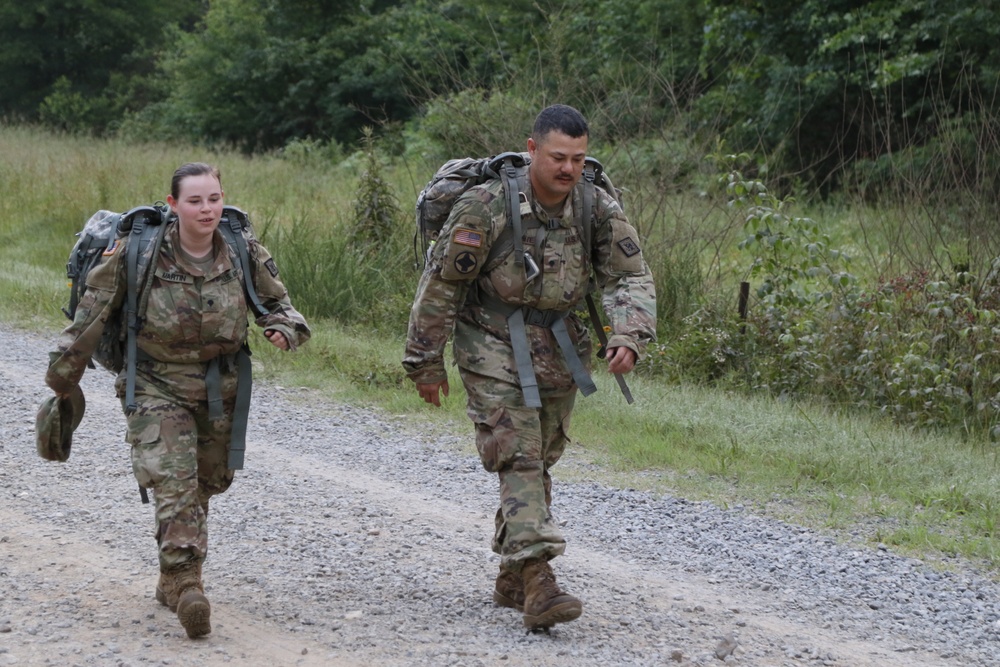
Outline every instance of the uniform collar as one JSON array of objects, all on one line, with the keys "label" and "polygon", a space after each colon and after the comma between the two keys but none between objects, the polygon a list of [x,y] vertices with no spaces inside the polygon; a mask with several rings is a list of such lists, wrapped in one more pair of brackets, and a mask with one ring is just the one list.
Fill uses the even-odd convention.
[{"label": "uniform collar", "polygon": [[[230,257],[228,247],[220,231],[216,229],[213,236],[213,240],[215,256],[215,262],[212,268],[203,276],[207,279],[212,279],[234,268],[233,262]],[[167,230],[164,240],[164,245],[168,248],[171,261],[186,273],[193,274],[197,269],[184,260],[179,250],[180,246],[179,235],[179,226],[176,221],[169,223],[171,227]]]},{"label": "uniform collar", "polygon": [[[561,213],[558,217],[561,227],[571,227],[574,219],[574,202],[576,199],[578,187],[573,190],[567,197],[563,205]],[[551,216],[540,203],[536,200],[529,180],[527,185],[528,191],[528,200],[536,217],[543,222],[548,222]]]}]

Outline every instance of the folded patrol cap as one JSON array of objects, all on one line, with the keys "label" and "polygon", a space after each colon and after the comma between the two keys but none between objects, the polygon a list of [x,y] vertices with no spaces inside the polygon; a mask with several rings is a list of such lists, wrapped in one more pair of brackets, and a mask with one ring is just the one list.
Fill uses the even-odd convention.
[{"label": "folded patrol cap", "polygon": [[64,462],[69,458],[72,442],[72,435],[81,422],[85,409],[84,395],[79,387],[75,387],[67,398],[53,396],[44,401],[40,407],[36,416],[36,445],[39,455],[46,460]]}]

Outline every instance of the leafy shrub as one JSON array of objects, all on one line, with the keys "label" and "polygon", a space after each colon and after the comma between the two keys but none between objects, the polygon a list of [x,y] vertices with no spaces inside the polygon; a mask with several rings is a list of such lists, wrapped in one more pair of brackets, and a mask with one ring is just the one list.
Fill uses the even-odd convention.
[{"label": "leafy shrub", "polygon": [[364,129],[364,148],[365,168],[360,177],[354,203],[351,244],[363,256],[372,258],[390,249],[390,242],[396,230],[401,227],[402,214],[394,190],[383,174],[383,168],[376,151],[372,128]]},{"label": "leafy shrub", "polygon": [[433,157],[441,159],[463,156],[485,156],[511,150],[523,150],[527,138],[530,134],[535,117],[544,105],[539,105],[534,101],[503,92],[488,93],[482,90],[468,89],[452,94],[438,97],[430,102],[421,124],[421,130],[440,148],[441,154]]},{"label": "leafy shrub", "polygon": [[[760,181],[745,179],[737,169],[730,169],[725,177],[730,206],[742,213],[746,235],[739,248],[751,257],[747,273],[758,285],[745,321],[706,307],[684,320],[676,336],[653,347],[642,369],[674,379],[719,382],[780,396],[813,397],[839,407],[877,411],[900,423],[933,428],[960,428],[971,435],[983,434],[1000,441],[1000,258],[994,260],[992,271],[982,280],[964,270],[943,277],[924,269],[881,280],[864,290],[845,268],[850,259],[832,246],[815,221],[788,215],[789,199],[777,200]],[[742,156],[725,156],[722,163],[732,167]]]}]

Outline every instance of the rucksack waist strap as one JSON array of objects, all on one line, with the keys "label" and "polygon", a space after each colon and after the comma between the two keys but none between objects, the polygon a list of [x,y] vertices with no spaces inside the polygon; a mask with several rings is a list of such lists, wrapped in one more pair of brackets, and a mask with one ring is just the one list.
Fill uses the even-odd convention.
[{"label": "rucksack waist strap", "polygon": [[551,328],[558,321],[562,320],[567,314],[567,312],[551,310],[541,310],[529,307],[520,307],[525,324],[538,326],[546,328]]},{"label": "rucksack waist strap", "polygon": [[529,324],[550,329],[553,334],[575,382],[583,395],[588,396],[596,391],[596,386],[577,353],[565,323],[568,311],[544,310],[507,304],[493,297],[480,294],[478,300],[479,305],[484,308],[503,315],[507,321],[515,363],[526,406],[534,408],[542,407],[525,327]]},{"label": "rucksack waist strap", "polygon": [[[252,366],[250,362],[250,349],[245,343],[236,353],[217,356],[206,362],[205,379],[209,415],[210,420],[221,419],[224,415],[221,385],[221,374],[231,372],[234,368],[237,373],[237,388],[227,466],[233,470],[242,469],[244,464],[247,426],[252,392]],[[138,362],[156,362],[155,358],[138,349],[135,357]]]}]

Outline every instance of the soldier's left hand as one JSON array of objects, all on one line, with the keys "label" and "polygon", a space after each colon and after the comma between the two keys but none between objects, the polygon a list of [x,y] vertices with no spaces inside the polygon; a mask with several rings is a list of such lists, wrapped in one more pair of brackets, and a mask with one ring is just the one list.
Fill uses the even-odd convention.
[{"label": "soldier's left hand", "polygon": [[289,344],[284,334],[274,329],[268,329],[264,331],[265,337],[274,345],[280,349],[287,351],[289,348]]},{"label": "soldier's left hand", "polygon": [[609,363],[609,372],[613,373],[624,374],[629,372],[633,369],[637,359],[637,355],[629,348],[623,347],[612,347],[608,349],[606,358]]}]

